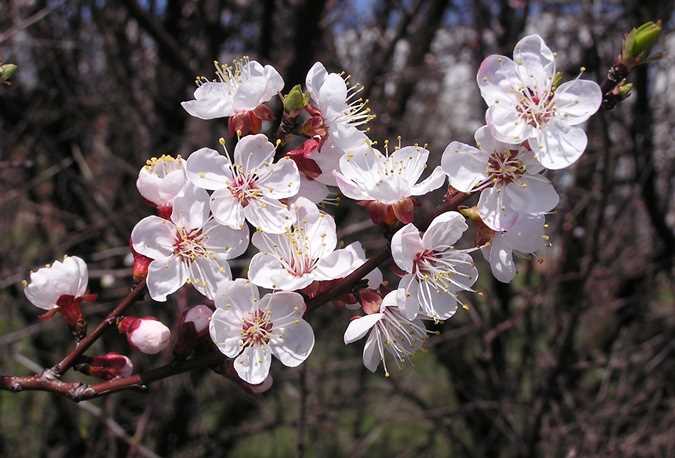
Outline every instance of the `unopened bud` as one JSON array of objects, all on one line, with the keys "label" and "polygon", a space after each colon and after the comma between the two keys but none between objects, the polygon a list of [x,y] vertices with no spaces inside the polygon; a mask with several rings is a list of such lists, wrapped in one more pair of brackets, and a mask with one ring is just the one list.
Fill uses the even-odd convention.
[{"label": "unopened bud", "polygon": [[623,99],[627,98],[631,93],[633,87],[633,83],[624,83],[620,85],[618,85],[616,90],[619,96]]},{"label": "unopened bud", "polygon": [[134,367],[132,362],[127,356],[117,353],[111,352],[103,355],[99,355],[92,358],[87,358],[85,362],[77,365],[76,369],[81,372],[101,379],[108,380],[118,377],[128,377],[133,373]]},{"label": "unopened bud", "polygon": [[307,94],[303,93],[301,85],[297,84],[283,98],[284,111],[290,114],[295,114],[301,110],[306,106],[308,102],[308,98]]},{"label": "unopened bud", "polygon": [[626,65],[633,66],[642,62],[648,57],[651,50],[660,36],[662,31],[661,21],[654,22],[649,21],[636,28],[634,28],[626,35],[622,52],[622,59]]},{"label": "unopened bud", "polygon": [[141,318],[135,317],[124,317],[118,324],[118,329],[120,333],[126,334],[129,345],[145,354],[156,354],[162,351],[168,346],[171,335],[169,328],[159,321],[152,317],[145,317]]},{"label": "unopened bud", "polygon": [[177,328],[177,337],[173,352],[178,356],[188,356],[197,345],[202,337],[208,334],[210,321],[213,311],[207,305],[197,305],[183,312]]},{"label": "unopened bud", "polygon": [[0,82],[6,82],[10,80],[15,74],[18,68],[15,64],[2,64],[4,65],[0,65]]},{"label": "unopened bud", "polygon": [[135,251],[130,240],[130,245],[131,253],[133,257],[132,272],[132,276],[135,281],[141,281],[147,277],[149,265],[153,260]]}]

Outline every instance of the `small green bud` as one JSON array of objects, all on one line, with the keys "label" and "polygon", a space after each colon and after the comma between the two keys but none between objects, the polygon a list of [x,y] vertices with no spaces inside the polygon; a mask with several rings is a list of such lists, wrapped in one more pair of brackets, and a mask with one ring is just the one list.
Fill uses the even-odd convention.
[{"label": "small green bud", "polygon": [[308,102],[308,98],[307,94],[303,93],[301,85],[296,85],[291,89],[289,93],[284,96],[283,100],[284,110],[289,113],[295,112],[301,110],[306,106]]},{"label": "small green bud", "polygon": [[662,31],[661,21],[654,22],[650,21],[636,28],[633,28],[626,36],[622,52],[622,58],[627,65],[634,65],[638,64],[648,57],[651,50],[660,36]]},{"label": "small green bud", "polygon": [[623,99],[629,96],[631,92],[633,87],[633,83],[623,83],[617,87],[617,91],[619,96]]},{"label": "small green bud", "polygon": [[5,82],[12,78],[16,72],[18,68],[15,64],[2,64],[4,65],[0,65],[0,80],[1,82]]}]

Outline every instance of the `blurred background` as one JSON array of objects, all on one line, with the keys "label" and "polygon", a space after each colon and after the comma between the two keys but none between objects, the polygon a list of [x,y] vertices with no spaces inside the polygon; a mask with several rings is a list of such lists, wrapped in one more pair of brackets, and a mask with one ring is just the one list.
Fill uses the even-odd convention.
[{"label": "blurred background", "polygon": [[[373,140],[402,136],[403,144],[428,143],[434,163],[451,140],[471,142],[474,130],[483,124],[484,106],[474,80],[480,60],[492,53],[510,55],[515,42],[526,33],[540,33],[554,51],[567,80],[586,67],[585,77],[601,81],[620,49],[623,33],[647,20],[664,20],[663,58],[633,73],[634,94],[612,111],[594,116],[588,124],[589,147],[573,168],[550,175],[561,195],[561,205],[548,219],[551,247],[537,259],[520,259],[520,273],[511,285],[498,284],[480,258],[480,288],[485,294],[465,298],[471,307],[436,328],[427,349],[389,378],[367,372],[361,365],[361,343],[345,347],[341,339],[350,313],[325,306],[310,318],[318,338],[315,350],[302,369],[271,367],[275,386],[262,396],[252,396],[208,369],[160,381],[147,393],[128,392],[78,404],[47,393],[0,393],[0,456],[25,457],[281,457],[301,455],[316,457],[675,457],[675,292],[672,278],[675,249],[675,121],[673,1],[619,0],[578,1],[478,0],[125,0],[37,1],[1,0],[0,5],[0,60],[20,65],[12,85],[0,87],[0,373],[23,374],[55,363],[73,344],[61,318],[38,322],[38,311],[25,300],[20,283],[31,269],[66,254],[82,256],[90,265],[90,290],[99,293],[99,302],[85,309],[91,323],[96,323],[131,285],[128,238],[134,223],[151,212],[134,189],[138,170],[150,155],[181,153],[184,157],[199,146],[214,146],[226,132],[225,120],[206,122],[187,116],[178,103],[191,98],[196,74],[212,75],[212,60],[226,61],[243,54],[278,68],[289,90],[316,60],[361,82],[378,118],[370,124]],[[361,208],[348,204],[334,209],[343,241],[361,240],[370,254],[387,243]],[[201,301],[190,292],[161,305],[144,299],[133,309],[136,314],[152,314],[171,325],[178,307]],[[121,336],[108,331],[92,351],[130,352]],[[138,371],[169,362],[170,354],[153,357],[131,354]],[[233,262],[233,272],[243,274],[245,259]]]}]

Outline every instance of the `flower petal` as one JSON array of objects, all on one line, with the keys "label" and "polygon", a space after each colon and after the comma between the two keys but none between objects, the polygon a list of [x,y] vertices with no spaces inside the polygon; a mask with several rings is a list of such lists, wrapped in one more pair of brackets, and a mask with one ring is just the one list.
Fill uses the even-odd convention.
[{"label": "flower petal", "polygon": [[220,284],[214,300],[217,309],[221,309],[227,312],[232,313],[241,318],[255,308],[259,298],[258,288],[252,283],[244,279],[237,279],[233,281],[227,281]]},{"label": "flower petal", "polygon": [[284,233],[289,229],[294,222],[294,216],[288,209],[286,205],[276,200],[263,196],[256,199],[250,200],[248,205],[243,209],[246,219],[255,227],[265,232],[276,234]]},{"label": "flower petal", "polygon": [[194,94],[195,100],[181,102],[181,106],[192,116],[206,120],[229,116],[233,114],[232,107],[232,97],[226,83],[218,82],[205,82],[198,87]]},{"label": "flower petal", "polygon": [[229,189],[222,189],[212,193],[210,200],[210,208],[214,219],[220,224],[236,230],[242,230],[245,225],[245,218],[244,209],[239,200],[233,196]]},{"label": "flower petal", "polygon": [[248,383],[256,385],[265,381],[269,373],[271,362],[271,349],[267,344],[262,346],[246,347],[243,351],[234,361],[234,368],[240,378]]},{"label": "flower petal", "polygon": [[174,255],[166,259],[158,259],[151,262],[148,269],[147,282],[148,291],[153,300],[160,302],[165,302],[168,295],[173,293],[183,286],[187,280],[188,276],[188,271],[185,265]]},{"label": "flower petal", "polygon": [[233,229],[222,225],[212,220],[207,223],[203,230],[205,236],[204,241],[204,247],[210,251],[223,254],[228,259],[233,259],[245,253],[249,244],[249,230],[247,225],[244,225],[242,229]]},{"label": "flower petal", "polygon": [[316,265],[312,273],[314,279],[319,280],[331,280],[345,277],[347,275],[357,268],[363,263],[354,257],[353,251],[346,249],[338,249],[328,255],[321,258]]},{"label": "flower petal", "polygon": [[207,192],[203,189],[197,187],[191,183],[187,183],[173,201],[171,219],[177,227],[181,227],[187,229],[198,229],[203,227],[206,223],[209,217],[210,212],[209,203],[210,198]]},{"label": "flower petal", "polygon": [[226,188],[233,178],[231,160],[226,156],[221,154],[217,151],[210,148],[201,148],[190,155],[186,162],[186,172],[189,179],[195,186],[209,190],[217,190]]},{"label": "flower petal", "polygon": [[489,107],[486,113],[486,118],[487,124],[490,128],[494,138],[502,142],[510,144],[518,144],[526,140],[535,132],[534,128],[525,121],[517,110],[515,105],[508,105],[504,103],[499,103]]},{"label": "flower petal", "polygon": [[219,350],[229,358],[233,358],[241,351],[243,344],[241,336],[242,328],[242,321],[240,317],[228,311],[218,308],[212,315],[209,326],[209,332],[212,340]]},{"label": "flower petal", "polygon": [[474,147],[458,142],[451,142],[445,149],[442,156],[441,163],[442,170],[447,174],[450,186],[462,192],[471,192],[474,187],[487,179],[487,166],[490,155]]},{"label": "flower petal", "polygon": [[598,84],[593,81],[576,79],[561,84],[556,91],[553,102],[556,110],[556,117],[560,117],[563,122],[568,125],[576,125],[584,122],[588,120],[590,116],[597,112],[602,102],[602,91]]},{"label": "flower petal", "polygon": [[382,356],[379,351],[377,340],[375,333],[371,333],[368,338],[364,347],[362,360],[365,367],[370,371],[374,373],[377,369],[381,360]]},{"label": "flower petal", "polygon": [[425,169],[430,151],[418,146],[407,146],[396,150],[389,157],[389,163],[392,165],[396,172],[401,174],[410,184],[414,184],[418,181]]},{"label": "flower petal", "polygon": [[450,211],[442,214],[433,219],[428,228],[425,232],[422,238],[423,248],[427,250],[444,250],[455,244],[461,237],[468,227],[464,217],[459,213],[454,211]]},{"label": "flower petal", "polygon": [[414,196],[419,196],[424,195],[439,188],[445,183],[446,175],[440,167],[436,167],[428,177],[419,183],[413,186],[411,190],[410,189],[410,194]]},{"label": "flower petal", "polygon": [[489,258],[488,258],[493,276],[499,281],[505,283],[510,283],[515,276],[516,270],[512,252],[504,242],[502,238],[497,235],[493,240],[490,249]]},{"label": "flower petal", "polygon": [[567,126],[560,122],[554,120],[543,129],[537,132],[536,136],[530,137],[528,142],[539,162],[545,167],[549,169],[560,169],[565,168],[571,165],[579,159],[587,146],[587,138],[585,132],[580,128]]},{"label": "flower petal", "polygon": [[525,175],[519,180],[505,187],[504,191],[508,196],[508,200],[509,204],[512,208],[520,213],[542,213],[547,212],[556,207],[559,201],[559,197],[553,186],[548,179],[540,175]]},{"label": "flower petal", "polygon": [[136,224],[131,233],[131,240],[134,250],[143,255],[153,259],[166,259],[173,254],[173,245],[176,238],[176,227],[172,222],[160,217],[152,215],[144,218]]},{"label": "flower petal", "polygon": [[344,334],[344,343],[349,344],[361,339],[367,334],[376,323],[382,319],[384,313],[374,313],[351,320]]},{"label": "flower petal", "polygon": [[492,55],[484,59],[479,68],[477,75],[477,82],[482,96],[489,107],[498,102],[516,105],[518,97],[517,88],[522,85],[515,63],[507,57],[498,55]]},{"label": "flower petal", "polygon": [[407,272],[412,272],[416,255],[424,249],[422,241],[419,231],[413,224],[407,224],[396,232],[392,238],[391,245],[392,256],[397,266]]},{"label": "flower petal", "polygon": [[218,253],[213,253],[207,257],[200,257],[189,264],[190,278],[190,283],[202,294],[210,299],[214,299],[221,283],[231,280],[232,276],[227,259],[230,259],[226,254]]},{"label": "flower petal", "polygon": [[517,213],[511,204],[502,187],[493,187],[483,190],[481,193],[478,204],[479,215],[485,224],[492,229],[497,231],[508,230],[514,223],[517,217]]},{"label": "flower petal", "polygon": [[248,175],[257,169],[267,167],[271,165],[276,150],[273,144],[269,142],[266,136],[262,134],[248,135],[239,140],[235,147],[234,154],[234,162],[241,168],[240,173]]},{"label": "flower petal", "polygon": [[297,166],[293,160],[286,158],[280,160],[270,168],[269,173],[258,180],[257,185],[263,190],[263,194],[270,198],[277,199],[287,198],[296,195],[300,187],[300,175]]},{"label": "flower petal", "polygon": [[255,284],[264,288],[271,289],[280,289],[286,291],[292,291],[304,288],[314,281],[313,277],[309,275],[296,276],[289,272],[283,264],[275,257],[265,253],[258,253],[251,259],[248,272],[248,278]]},{"label": "flower petal", "polygon": [[541,94],[546,93],[552,82],[553,77],[555,74],[555,62],[554,55],[539,35],[533,34],[522,38],[516,45],[513,52],[513,59],[517,66],[521,78],[527,87],[533,89],[536,93]]}]

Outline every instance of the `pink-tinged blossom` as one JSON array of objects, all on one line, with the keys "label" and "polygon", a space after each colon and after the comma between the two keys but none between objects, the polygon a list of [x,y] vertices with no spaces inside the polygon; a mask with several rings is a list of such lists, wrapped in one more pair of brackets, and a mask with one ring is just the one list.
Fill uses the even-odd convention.
[{"label": "pink-tinged blossom", "polygon": [[128,316],[122,319],[118,325],[119,332],[126,334],[129,345],[133,348],[143,353],[153,355],[158,353],[165,349],[170,342],[171,333],[168,327],[153,317],[145,317],[141,318]]},{"label": "pink-tinged blossom", "polygon": [[37,307],[46,310],[54,310],[62,306],[58,303],[63,301],[62,297],[67,297],[73,300],[86,296],[88,281],[88,271],[86,263],[80,258],[76,256],[66,256],[62,261],[56,260],[51,264],[30,273],[30,280],[26,285],[24,293],[28,300]]},{"label": "pink-tinged blossom", "polygon": [[406,301],[406,292],[403,288],[390,292],[383,298],[378,311],[352,320],[346,330],[344,336],[344,344],[350,344],[368,335],[363,352],[363,365],[374,373],[382,360],[386,377],[390,375],[385,360],[388,353],[396,362],[400,366],[422,347],[427,337],[427,331],[421,319],[417,318],[409,319],[402,311]]},{"label": "pink-tinged blossom", "polygon": [[369,147],[370,141],[364,132],[358,128],[373,118],[366,102],[357,97],[361,89],[360,85],[348,85],[347,79],[336,73],[328,73],[324,65],[317,61],[310,69],[306,78],[306,89],[310,96],[310,111],[318,122],[318,129],[313,129],[320,133],[321,143],[320,148],[311,155],[311,159],[317,164],[322,173],[315,179],[324,184],[333,186],[337,185],[332,172],[338,168],[340,158],[347,152],[355,152]]},{"label": "pink-tinged blossom", "polygon": [[497,280],[506,283],[511,282],[516,273],[516,265],[513,254],[531,254],[544,249],[546,237],[545,232],[545,219],[543,215],[535,215],[519,214],[515,223],[509,230],[494,233],[490,243],[480,248],[484,257],[489,263],[492,273]]},{"label": "pink-tinged blossom", "polygon": [[302,289],[316,281],[326,281],[344,277],[360,265],[359,260],[355,258],[354,252],[347,248],[336,250],[337,240],[335,220],[329,215],[320,211],[314,203],[304,198],[299,198],[291,206],[295,223],[285,234],[270,234],[257,231],[252,237],[252,244],[261,251],[252,258],[249,268],[249,279],[257,285],[265,288],[289,291]]},{"label": "pink-tinged blossom", "polygon": [[550,211],[559,203],[559,196],[548,179],[540,174],[543,169],[530,150],[522,146],[506,144],[495,139],[486,125],[476,130],[475,137],[477,148],[458,142],[452,142],[446,148],[443,154],[441,164],[443,170],[448,176],[450,185],[457,190],[468,193],[481,191],[478,207],[480,216],[487,226],[496,231],[509,229],[516,220],[518,213],[540,214]]},{"label": "pink-tinged blossom", "polygon": [[417,228],[412,224],[408,224],[395,233],[391,242],[392,256],[397,266],[405,272],[398,286],[406,290],[406,301],[400,310],[410,319],[419,316],[426,319],[444,320],[453,316],[457,309],[457,294],[462,291],[472,291],[471,287],[478,278],[478,272],[469,253],[474,250],[456,250],[453,246],[461,237],[468,227],[463,216],[456,212],[452,211],[441,214],[434,219],[421,237]]},{"label": "pink-tinged blossom", "polygon": [[214,191],[211,196],[210,207],[216,221],[233,229],[244,229],[246,220],[262,231],[279,234],[288,230],[293,223],[293,215],[285,204],[279,200],[294,196],[298,192],[300,185],[300,177],[296,164],[290,159],[285,158],[273,164],[275,149],[264,134],[244,136],[235,146],[233,162],[227,153],[223,155],[210,148],[203,148],[191,154],[187,161],[187,173],[190,181],[200,188]]},{"label": "pink-tinged blossom", "polygon": [[529,35],[520,40],[515,46],[512,60],[505,56],[491,55],[482,62],[477,75],[477,81],[482,95],[488,106],[486,120],[496,139],[502,142],[516,144],[526,141],[537,159],[545,168],[560,169],[569,166],[579,158],[587,146],[587,135],[578,125],[583,123],[600,108],[602,100],[602,92],[598,84],[592,81],[577,79],[554,86],[556,71],[554,55],[539,35]]},{"label": "pink-tinged blossom", "polygon": [[185,160],[179,156],[175,157],[163,155],[158,158],[154,157],[148,160],[144,166],[140,170],[136,183],[137,188],[140,194],[147,200],[161,209],[166,208],[170,209],[173,200],[181,190],[187,181],[187,177],[185,171]]},{"label": "pink-tinged blossom", "polygon": [[416,146],[408,146],[396,149],[391,155],[385,155],[372,147],[352,153],[348,153],[341,157],[339,172],[334,173],[341,192],[349,198],[359,201],[368,208],[374,221],[378,223],[392,223],[387,213],[393,213],[396,219],[404,223],[412,222],[414,209],[412,197],[424,195],[442,186],[445,180],[445,173],[437,166],[427,178],[418,183],[425,169],[429,153],[426,149]]},{"label": "pink-tinged blossom", "polygon": [[187,283],[191,284],[201,293],[210,298],[214,297],[218,284],[232,277],[227,261],[244,253],[248,247],[249,237],[248,227],[244,226],[240,231],[219,224],[210,217],[208,192],[187,184],[174,200],[173,209],[170,220],[154,216],[149,216],[141,220],[133,229],[131,239],[134,250],[153,260],[149,265],[147,279],[148,291],[154,300],[163,302],[171,294]]},{"label": "pink-tinged blossom", "polygon": [[269,373],[272,354],[287,367],[297,367],[308,357],[313,348],[315,339],[313,331],[309,323],[302,319],[306,306],[301,295],[293,292],[279,292],[267,294],[260,299],[258,289],[252,282],[241,279],[222,284],[215,299],[216,309],[210,322],[210,334],[213,341],[221,352],[230,358],[235,358],[234,367],[239,377],[250,384],[259,384],[265,381]]},{"label": "pink-tinged blossom", "polygon": [[234,61],[231,66],[215,62],[217,80],[209,81],[204,78],[197,78],[198,87],[194,93],[194,100],[182,102],[182,107],[192,116],[206,120],[237,115],[242,116],[253,111],[262,104],[268,101],[282,90],[284,85],[283,79],[275,69],[269,65],[263,66],[255,61],[245,58]]}]

